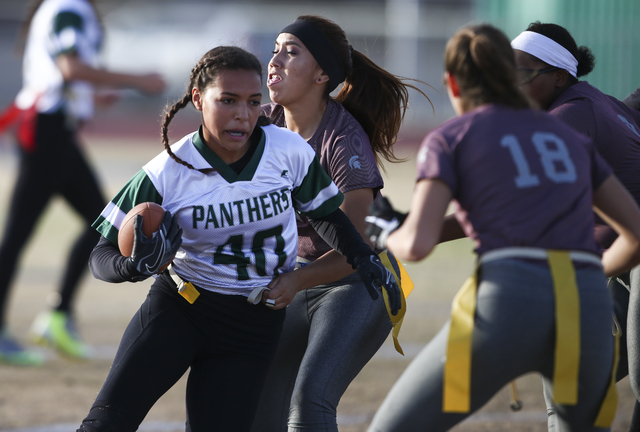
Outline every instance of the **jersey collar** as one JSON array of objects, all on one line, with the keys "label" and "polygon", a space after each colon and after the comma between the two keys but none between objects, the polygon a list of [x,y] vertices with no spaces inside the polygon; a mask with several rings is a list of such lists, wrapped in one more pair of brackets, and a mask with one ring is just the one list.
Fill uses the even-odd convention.
[{"label": "jersey collar", "polygon": [[253,177],[263,154],[266,140],[264,131],[260,128],[255,129],[250,138],[252,140],[257,139],[259,142],[253,155],[242,171],[238,174],[232,169],[212,150],[206,144],[202,136],[202,125],[199,130],[193,134],[192,141],[194,146],[205,160],[229,183],[237,181],[250,181]]}]

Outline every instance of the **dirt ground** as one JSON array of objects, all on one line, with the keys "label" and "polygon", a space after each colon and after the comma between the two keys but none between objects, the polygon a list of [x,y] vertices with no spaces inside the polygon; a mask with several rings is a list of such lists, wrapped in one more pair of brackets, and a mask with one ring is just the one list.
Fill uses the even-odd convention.
[{"label": "dirt ground", "polygon": [[[130,318],[144,299],[149,283],[113,285],[97,281],[88,274],[77,302],[78,325],[85,340],[95,347],[95,359],[82,362],[67,360],[46,349],[48,362],[41,368],[0,366],[0,430],[18,432],[53,432],[74,430],[87,413],[108,371],[120,337]],[[473,261],[471,244],[465,239],[439,246],[428,260],[407,267],[417,287],[409,298],[408,310],[399,339],[407,355],[403,357],[394,351],[392,343],[389,339],[352,384],[344,396],[338,410],[341,432],[364,432],[376,409],[392,385],[413,357],[431,338],[448,317],[451,300],[471,270]],[[64,203],[56,199],[45,215],[24,255],[11,300],[9,322],[15,335],[27,344],[28,328],[36,315],[47,307],[47,298],[56,285],[70,243],[80,229],[80,222]],[[512,412],[509,408],[509,392],[507,388],[498,393],[484,408],[456,427],[454,431],[495,431],[542,432],[547,430],[540,380],[535,374],[517,379],[518,392],[524,404],[522,411]],[[106,197],[110,198],[143,164],[162,149],[159,143],[87,137],[87,149],[103,183]],[[172,432],[184,430],[184,376],[152,409],[139,430]],[[413,159],[404,164],[388,166],[386,190],[395,206],[407,210],[416,163]],[[11,145],[0,143],[0,224],[4,223],[9,193],[15,177],[16,159]],[[628,429],[634,398],[626,379],[619,383],[619,408],[612,430],[622,432]]]}]

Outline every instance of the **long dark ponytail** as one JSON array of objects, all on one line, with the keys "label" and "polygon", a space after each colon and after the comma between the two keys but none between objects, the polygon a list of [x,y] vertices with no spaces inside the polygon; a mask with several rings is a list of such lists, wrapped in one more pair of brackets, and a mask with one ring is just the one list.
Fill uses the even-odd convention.
[{"label": "long dark ponytail", "polygon": [[[398,133],[408,106],[409,94],[409,88],[417,91],[430,101],[424,92],[415,86],[406,82],[407,79],[397,77],[377,65],[366,55],[352,48],[343,30],[336,23],[320,16],[304,15],[297,18],[313,24],[331,43],[342,61],[346,78],[342,87],[335,99],[343,105],[361,125],[368,136],[378,164],[381,165],[382,159],[392,162],[398,162],[403,161],[394,155],[392,147],[397,140]],[[329,92],[327,86],[327,98]]]}]

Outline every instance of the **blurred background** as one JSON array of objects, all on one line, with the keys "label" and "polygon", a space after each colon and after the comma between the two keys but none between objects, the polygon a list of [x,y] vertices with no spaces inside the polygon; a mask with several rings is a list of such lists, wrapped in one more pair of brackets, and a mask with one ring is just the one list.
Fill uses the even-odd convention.
[{"label": "blurred background", "polygon": [[[420,85],[430,98],[434,108],[423,98],[413,95],[403,130],[404,141],[415,141],[433,127],[454,115],[441,84],[443,50],[447,39],[460,27],[470,23],[489,22],[502,28],[511,40],[534,21],[553,22],[564,26],[572,33],[578,44],[590,47],[596,58],[596,69],[585,79],[606,93],[622,99],[640,85],[640,33],[636,30],[640,17],[640,2],[636,0],[328,0],[321,1],[246,0],[97,0],[106,30],[103,66],[113,70],[138,72],[157,71],[163,74],[169,84],[166,93],[155,98],[142,97],[131,91],[124,91],[115,109],[99,112],[87,132],[97,134],[157,135],[162,108],[183,94],[190,69],[207,49],[222,44],[239,44],[257,55],[266,68],[278,31],[301,14],[319,14],[335,21],[345,30],[354,48],[368,54],[375,62],[396,75],[418,79],[432,86]],[[21,58],[14,53],[21,22],[31,2],[26,0],[0,0],[0,107],[8,106],[21,85]],[[268,102],[268,92],[264,89],[264,102]],[[174,131],[176,139],[183,136]]]},{"label": "blurred background", "polygon": [[[490,21],[513,39],[533,21],[551,22],[566,26],[579,44],[590,47],[596,58],[596,68],[585,79],[608,94],[622,99],[640,85],[640,0],[325,0],[321,1],[247,0],[96,0],[106,31],[102,64],[113,72],[160,72],[169,84],[164,94],[152,98],[131,91],[119,91],[120,99],[112,108],[98,110],[92,123],[84,130],[87,151],[102,180],[106,197],[110,199],[139,168],[161,150],[159,127],[163,108],[183,95],[190,70],[206,51],[219,44],[237,44],[256,54],[266,68],[278,32],[301,14],[319,14],[335,21],[345,30],[354,48],[370,56],[378,64],[396,75],[418,79],[434,107],[414,92],[400,137],[400,157],[413,158],[422,137],[431,129],[454,115],[441,83],[443,54],[446,41],[463,25]],[[145,285],[111,285],[87,276],[78,304],[80,328],[87,342],[97,348],[94,362],[72,363],[51,354],[46,367],[35,369],[0,367],[0,430],[11,432],[51,432],[73,430],[86,413],[105,377],[125,326],[146,295]],[[342,432],[363,432],[387,391],[410,360],[448,318],[451,299],[475,266],[471,241],[461,240],[440,246],[428,260],[406,267],[416,283],[400,338],[407,357],[396,354],[389,339],[346,392],[340,404],[339,421]],[[10,316],[16,334],[23,338],[35,314],[44,309],[47,296],[61,272],[66,251],[82,222],[61,200],[54,201],[23,258]],[[525,408],[516,414],[508,411],[508,389],[504,389],[484,409],[456,428],[455,432],[501,430],[524,432],[546,432],[546,417],[539,378],[533,375],[517,380]],[[15,54],[20,26],[32,0],[0,0],[0,111],[11,103],[21,85],[21,57]],[[184,430],[184,379],[153,408],[140,430],[170,432]],[[0,136],[0,227],[3,223],[17,167],[17,152],[11,132]],[[391,164],[385,174],[385,188],[399,209],[406,210],[411,200],[409,186],[415,177],[415,160],[404,164]],[[626,380],[618,386],[621,400],[612,432],[627,431],[635,399]],[[170,138],[175,141],[200,125],[197,113],[194,109],[181,111],[171,125]],[[270,101],[266,87],[263,102]]]}]

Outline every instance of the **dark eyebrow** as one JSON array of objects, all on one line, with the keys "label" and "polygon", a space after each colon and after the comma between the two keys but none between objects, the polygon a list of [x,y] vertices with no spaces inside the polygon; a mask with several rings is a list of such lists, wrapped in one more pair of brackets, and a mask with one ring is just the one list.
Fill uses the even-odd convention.
[{"label": "dark eyebrow", "polygon": [[[221,95],[232,96],[237,97],[240,95],[230,92],[222,92]],[[249,96],[250,98],[257,97],[262,97],[262,93],[256,93]]]},{"label": "dark eyebrow", "polygon": [[[298,47],[301,45],[294,41],[286,41],[282,44],[285,45],[294,45]],[[276,40],[275,45],[279,45],[279,44]]]}]

